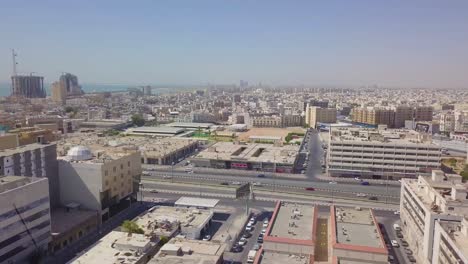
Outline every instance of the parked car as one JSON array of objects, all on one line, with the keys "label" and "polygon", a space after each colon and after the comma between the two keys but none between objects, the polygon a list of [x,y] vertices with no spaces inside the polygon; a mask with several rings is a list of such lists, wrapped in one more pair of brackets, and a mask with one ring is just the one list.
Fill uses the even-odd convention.
[{"label": "parked car", "polygon": [[247,239],[242,237],[239,241],[238,244],[241,246],[243,246],[247,244]]},{"label": "parked car", "polygon": [[244,234],[243,232],[242,238],[246,238],[246,239],[251,237],[253,235],[249,232],[245,232]]},{"label": "parked car", "polygon": [[416,261],[416,259],[412,256],[408,256],[408,260],[413,263],[417,262]]},{"label": "parked car", "polygon": [[231,250],[231,251],[236,253],[241,252],[242,252],[243,248],[241,245],[237,244],[233,246]]},{"label": "parked car", "polygon": [[263,243],[263,235],[260,234],[258,238],[257,239],[258,244],[259,243]]},{"label": "parked car", "polygon": [[229,185],[229,183],[227,182],[222,182],[219,184],[224,185]]},{"label": "parked car", "polygon": [[397,232],[396,235],[397,237],[401,239],[402,237],[403,239],[403,234],[401,232]]},{"label": "parked car", "polygon": [[400,211],[398,210],[393,213],[396,215],[400,215]]},{"label": "parked car", "polygon": [[311,187],[306,187],[305,190],[310,191],[315,191],[315,188]]},{"label": "parked car", "polygon": [[361,185],[367,186],[371,184],[370,183],[366,181],[362,181],[364,182],[361,182]]},{"label": "parked car", "polygon": [[258,174],[257,177],[262,178],[266,177],[265,176],[265,174]]},{"label": "parked car", "polygon": [[210,241],[211,239],[211,235],[206,235],[203,237],[203,241]]},{"label": "parked car", "polygon": [[266,232],[266,228],[264,228],[261,230],[261,234],[263,234],[263,236]]},{"label": "parked car", "polygon": [[395,259],[396,258],[392,255],[388,255],[388,262],[393,263],[394,263]]},{"label": "parked car", "polygon": [[265,228],[269,227],[268,226],[269,222],[268,220],[264,220],[262,227]]},{"label": "parked car", "polygon": [[251,217],[249,221],[250,222],[254,225],[256,222],[256,221],[255,217]]},{"label": "parked car", "polygon": [[394,247],[399,247],[399,243],[395,240],[391,240],[391,245]]},{"label": "parked car", "polygon": [[378,198],[374,196],[372,196],[367,199],[371,200],[375,200],[374,201],[378,200]]},{"label": "parked car", "polygon": [[260,246],[259,244],[255,244],[253,248],[253,250],[257,250],[255,251],[259,250]]},{"label": "parked car", "polygon": [[401,240],[401,245],[405,247],[408,247],[409,245],[407,241],[405,240]]}]

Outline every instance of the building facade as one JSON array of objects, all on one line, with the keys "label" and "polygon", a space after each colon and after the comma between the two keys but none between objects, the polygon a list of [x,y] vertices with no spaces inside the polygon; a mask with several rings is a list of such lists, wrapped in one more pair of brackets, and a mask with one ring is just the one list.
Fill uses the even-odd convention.
[{"label": "building facade", "polygon": [[309,127],[316,128],[318,123],[336,123],[336,118],[337,112],[335,108],[322,108],[314,106],[309,106],[306,110],[305,122]]},{"label": "building facade", "polygon": [[435,234],[436,221],[448,221],[454,223],[460,223],[468,213],[467,187],[462,184],[460,175],[456,175],[445,174],[441,171],[435,170],[430,177],[419,176],[418,179],[402,179],[400,205],[400,214],[402,231],[408,242],[418,263],[428,264],[433,263],[438,263],[433,258],[434,248],[438,247],[436,243]]},{"label": "building facade", "polygon": [[44,88],[44,82],[43,84],[44,77],[40,76],[34,76],[32,75],[28,76],[24,76],[16,75],[11,77],[12,81],[12,96],[18,97],[33,98],[46,98],[46,92]]},{"label": "building facade", "polygon": [[49,186],[47,178],[33,179],[28,177],[18,176],[0,176],[0,263],[25,263],[33,261],[34,255],[45,255],[48,248],[48,244],[51,240],[51,224],[48,186]]},{"label": "building facade", "polygon": [[42,178],[48,178],[49,189],[51,202],[51,206],[55,206],[58,205],[60,192],[59,189],[57,163],[57,152],[55,144],[39,143],[35,143],[11,149],[7,149],[1,152],[0,153],[0,176],[14,176],[12,175]]},{"label": "building facade", "polygon": [[409,139],[405,140],[399,138],[403,135],[397,134],[383,134],[374,130],[337,129],[333,134],[329,143],[329,147],[327,155],[327,171],[330,176],[370,178],[379,179],[391,179],[396,180],[406,177],[415,177],[420,173],[424,172],[428,173],[433,169],[440,169],[441,151],[440,147],[428,141],[414,140]]}]

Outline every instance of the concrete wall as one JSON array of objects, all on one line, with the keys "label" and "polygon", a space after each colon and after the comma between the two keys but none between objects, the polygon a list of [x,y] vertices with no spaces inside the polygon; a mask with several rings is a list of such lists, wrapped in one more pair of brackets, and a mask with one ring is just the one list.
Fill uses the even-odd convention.
[{"label": "concrete wall", "polygon": [[366,252],[356,251],[341,249],[333,249],[333,256],[337,257],[341,260],[350,260],[355,261],[361,263],[366,263],[387,264],[388,262],[388,255]]},{"label": "concrete wall", "polygon": [[71,163],[67,161],[60,160],[59,164],[60,200],[62,204],[67,204],[73,202],[80,203],[85,209],[101,211],[100,195],[100,191],[102,191],[102,183],[101,164],[95,163]]}]

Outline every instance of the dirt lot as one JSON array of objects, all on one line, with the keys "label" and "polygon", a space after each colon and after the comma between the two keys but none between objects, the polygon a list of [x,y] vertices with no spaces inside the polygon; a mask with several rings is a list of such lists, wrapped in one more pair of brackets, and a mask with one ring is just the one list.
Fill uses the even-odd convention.
[{"label": "dirt lot", "polygon": [[238,139],[242,141],[248,141],[250,136],[279,136],[283,138],[283,139],[291,132],[305,133],[306,129],[299,127],[292,127],[288,128],[251,128],[249,131],[245,132],[239,134]]}]

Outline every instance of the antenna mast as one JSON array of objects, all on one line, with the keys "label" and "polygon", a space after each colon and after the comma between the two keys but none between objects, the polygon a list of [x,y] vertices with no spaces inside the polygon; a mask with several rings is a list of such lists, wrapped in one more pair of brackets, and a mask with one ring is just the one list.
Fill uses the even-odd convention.
[{"label": "antenna mast", "polygon": [[17,76],[17,66],[16,57],[17,55],[14,49],[12,49],[12,53],[13,69],[13,76]]}]

